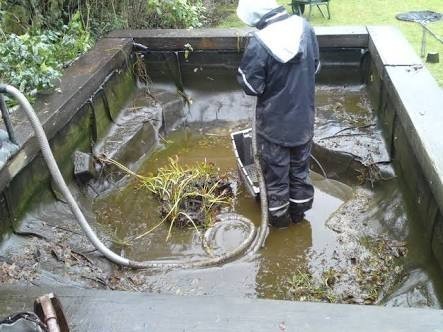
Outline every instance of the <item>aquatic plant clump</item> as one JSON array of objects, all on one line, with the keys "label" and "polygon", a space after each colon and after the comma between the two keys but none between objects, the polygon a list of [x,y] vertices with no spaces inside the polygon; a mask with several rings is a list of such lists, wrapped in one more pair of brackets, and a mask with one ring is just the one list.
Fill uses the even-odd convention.
[{"label": "aquatic plant clump", "polygon": [[170,159],[170,165],[159,169],[156,176],[141,178],[141,187],[147,190],[155,196],[161,203],[161,214],[164,220],[169,222],[171,225],[176,225],[182,227],[188,226],[201,227],[207,227],[212,225],[215,215],[219,213],[222,207],[230,206],[232,204],[233,192],[230,180],[228,174],[221,174],[214,164],[206,162],[200,163],[192,167],[185,167],[178,164],[178,160]]},{"label": "aquatic plant clump", "polygon": [[158,169],[156,175],[150,176],[143,176],[135,173],[123,165],[114,160],[102,156],[98,158],[102,163],[112,165],[130,175],[135,177],[140,183],[139,190],[145,190],[154,196],[160,202],[161,222],[147,232],[137,237],[139,239],[151,233],[166,221],[170,224],[168,238],[170,237],[173,226],[186,227],[191,226],[198,230],[201,228],[209,228],[215,219],[216,215],[220,213],[222,208],[232,206],[234,195],[232,177],[227,173],[221,173],[214,163],[202,162],[192,166],[183,166],[178,164],[178,158],[173,159],[169,159],[170,163],[166,166]]}]

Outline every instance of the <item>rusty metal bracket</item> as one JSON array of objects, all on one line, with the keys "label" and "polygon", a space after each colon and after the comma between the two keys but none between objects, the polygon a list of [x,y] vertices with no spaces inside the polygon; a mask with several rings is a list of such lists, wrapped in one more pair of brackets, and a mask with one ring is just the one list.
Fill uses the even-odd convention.
[{"label": "rusty metal bracket", "polygon": [[69,332],[69,328],[60,302],[54,294],[52,293],[37,298],[34,304],[34,311],[39,317],[46,325],[49,332]]}]

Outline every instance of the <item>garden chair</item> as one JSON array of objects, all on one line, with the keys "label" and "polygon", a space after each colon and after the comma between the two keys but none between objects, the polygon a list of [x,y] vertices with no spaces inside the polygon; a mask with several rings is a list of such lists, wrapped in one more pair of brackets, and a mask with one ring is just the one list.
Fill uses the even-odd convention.
[{"label": "garden chair", "polygon": [[329,5],[330,0],[292,0],[291,5],[293,13],[299,15],[299,16],[303,15],[306,6],[309,6],[308,21],[310,18],[313,5],[314,6],[316,6],[325,19],[326,17],[320,6],[322,5],[326,6],[328,17],[327,17],[329,20],[331,17]]}]

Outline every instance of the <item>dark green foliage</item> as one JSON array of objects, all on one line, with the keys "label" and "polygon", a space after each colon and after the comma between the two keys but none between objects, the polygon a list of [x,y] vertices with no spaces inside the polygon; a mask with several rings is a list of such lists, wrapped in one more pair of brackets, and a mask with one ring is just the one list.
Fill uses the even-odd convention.
[{"label": "dark green foliage", "polygon": [[148,0],[148,17],[151,25],[156,27],[181,28],[200,27],[202,24],[204,9],[203,4],[201,0],[177,0],[173,1],[153,0]]},{"label": "dark green foliage", "polygon": [[131,28],[189,28],[202,26],[205,10],[202,0],[53,0],[0,0],[0,81],[14,85],[24,92],[27,96],[32,98],[37,92],[53,88],[61,75],[62,68],[71,62],[90,48],[93,40],[99,38],[114,29]]},{"label": "dark green foliage", "polygon": [[68,25],[63,25],[57,30],[54,29],[40,30],[36,28],[30,28],[26,33],[21,35],[11,34],[2,36],[0,46],[0,81],[16,86],[31,99],[37,92],[53,88],[61,74],[63,67],[88,49],[91,44],[89,33],[83,27],[79,13],[73,16]]},{"label": "dark green foliage", "polygon": [[99,37],[114,29],[127,28],[188,28],[201,26],[204,20],[205,8],[202,0],[77,0],[0,0],[0,17],[2,29],[6,33],[25,34],[30,28],[39,29],[57,29],[63,25],[67,25],[76,13],[80,12],[85,28],[93,33],[94,37]]}]

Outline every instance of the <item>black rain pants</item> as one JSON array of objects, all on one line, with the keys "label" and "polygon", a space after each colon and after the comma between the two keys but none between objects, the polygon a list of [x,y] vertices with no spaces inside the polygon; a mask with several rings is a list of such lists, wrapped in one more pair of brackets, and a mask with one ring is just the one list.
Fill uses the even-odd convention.
[{"label": "black rain pants", "polygon": [[276,227],[288,227],[291,220],[295,223],[303,220],[304,214],[307,210],[311,209],[314,196],[314,188],[310,182],[309,175],[309,166],[312,144],[312,140],[306,144],[294,147],[286,147],[270,142],[264,138],[259,136],[257,140],[264,178],[267,190],[268,205],[269,211],[269,220],[270,224]]}]

